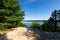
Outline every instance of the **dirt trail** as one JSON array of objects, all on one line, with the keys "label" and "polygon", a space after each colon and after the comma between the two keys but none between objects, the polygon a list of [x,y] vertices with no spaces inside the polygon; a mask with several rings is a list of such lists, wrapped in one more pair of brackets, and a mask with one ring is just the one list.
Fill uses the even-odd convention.
[{"label": "dirt trail", "polygon": [[0,40],[60,40],[60,33],[56,32],[44,32],[34,28],[29,28],[17,27],[19,28],[15,28],[13,29],[15,30],[9,31],[6,33],[2,35],[0,35]]},{"label": "dirt trail", "polygon": [[12,31],[10,31],[6,32],[8,31],[4,32],[6,34],[0,35],[0,40],[36,40],[36,38],[33,32],[29,30],[27,29],[29,28],[18,27],[20,28],[16,28]]}]

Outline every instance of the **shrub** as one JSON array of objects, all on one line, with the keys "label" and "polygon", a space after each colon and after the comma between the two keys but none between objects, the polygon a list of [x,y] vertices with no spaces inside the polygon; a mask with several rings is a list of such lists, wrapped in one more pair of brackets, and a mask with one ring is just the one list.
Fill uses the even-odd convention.
[{"label": "shrub", "polygon": [[47,23],[43,23],[45,24],[42,24],[41,29],[42,27],[42,31],[47,31]]},{"label": "shrub", "polygon": [[[5,23],[0,23],[0,30],[10,29],[11,28],[15,28],[16,26],[11,24]],[[19,23],[21,24],[16,27],[21,27],[19,26],[23,27],[26,27],[26,25],[22,23]]]},{"label": "shrub", "polygon": [[60,26],[59,26],[56,28],[58,33],[59,31],[60,33]]},{"label": "shrub", "polygon": [[20,23],[16,26],[19,27],[26,27],[26,25],[21,22],[18,22]]},{"label": "shrub", "polygon": [[0,30],[4,30],[7,29],[15,27],[14,26],[14,25],[6,23],[0,23]]},{"label": "shrub", "polygon": [[40,29],[40,24],[36,22],[33,22],[31,26],[31,28],[36,28]]}]

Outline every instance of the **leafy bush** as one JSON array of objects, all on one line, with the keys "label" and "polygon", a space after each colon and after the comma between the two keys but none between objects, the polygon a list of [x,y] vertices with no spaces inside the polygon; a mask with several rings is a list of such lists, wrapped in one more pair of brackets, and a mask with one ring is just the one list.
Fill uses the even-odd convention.
[{"label": "leafy bush", "polygon": [[26,25],[21,22],[18,22],[20,23],[16,26],[19,27],[26,27]]},{"label": "leafy bush", "polygon": [[31,26],[32,28],[36,28],[40,29],[40,24],[36,22],[33,22]]},{"label": "leafy bush", "polygon": [[42,27],[42,31],[47,31],[47,23],[43,23],[45,24],[42,24],[41,29]]},{"label": "leafy bush", "polygon": [[59,26],[56,28],[58,33],[59,31],[60,33],[60,26]]},{"label": "leafy bush", "polygon": [[47,31],[52,32],[53,30],[53,28],[48,25],[48,22],[44,22],[46,23],[42,24],[41,29],[42,27],[42,31]]},{"label": "leafy bush", "polygon": [[4,30],[7,29],[15,27],[14,26],[14,25],[6,23],[0,23],[0,30]]},{"label": "leafy bush", "polygon": [[[42,31],[54,32],[56,32],[57,30],[57,32],[60,31],[60,30],[59,26],[57,29],[57,27],[54,29],[55,26],[52,26],[50,22],[50,25],[49,22],[44,22],[46,23],[42,24],[41,29],[42,27]],[[56,31],[55,30],[56,28]]]},{"label": "leafy bush", "polygon": [[[10,29],[11,28],[15,28],[16,26],[8,23],[0,23],[0,30]],[[26,25],[22,23],[20,23],[17,27],[21,27],[19,26],[23,27],[26,27]]]}]

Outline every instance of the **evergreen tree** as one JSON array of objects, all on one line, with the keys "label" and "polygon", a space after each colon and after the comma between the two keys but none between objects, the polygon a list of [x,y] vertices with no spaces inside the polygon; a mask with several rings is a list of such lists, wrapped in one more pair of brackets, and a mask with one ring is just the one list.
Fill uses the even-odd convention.
[{"label": "evergreen tree", "polygon": [[19,24],[20,26],[20,24],[24,17],[23,18],[24,14],[24,13],[21,9],[21,7],[19,3],[19,0],[0,0],[0,29],[10,28],[13,27],[17,27]]},{"label": "evergreen tree", "polygon": [[50,31],[54,31],[55,30],[54,27],[54,20],[51,16],[48,21],[48,25],[47,25]]}]

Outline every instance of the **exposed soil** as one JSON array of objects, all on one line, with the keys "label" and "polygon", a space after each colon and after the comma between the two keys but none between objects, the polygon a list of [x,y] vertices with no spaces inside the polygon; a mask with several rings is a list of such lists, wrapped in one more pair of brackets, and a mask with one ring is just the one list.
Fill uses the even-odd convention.
[{"label": "exposed soil", "polygon": [[44,32],[39,30],[35,28],[30,28],[18,27],[19,28],[7,29],[9,30],[0,31],[0,40],[60,40],[60,33],[56,32]]}]

